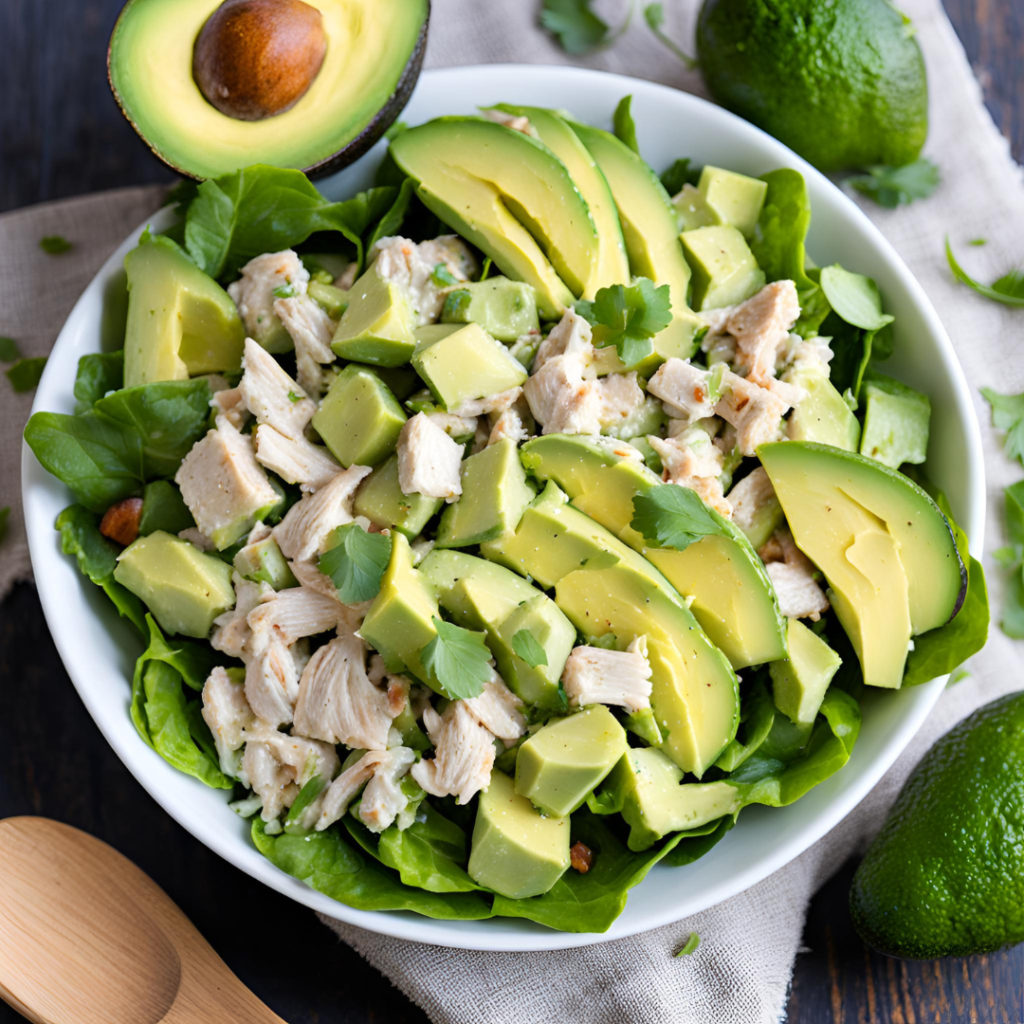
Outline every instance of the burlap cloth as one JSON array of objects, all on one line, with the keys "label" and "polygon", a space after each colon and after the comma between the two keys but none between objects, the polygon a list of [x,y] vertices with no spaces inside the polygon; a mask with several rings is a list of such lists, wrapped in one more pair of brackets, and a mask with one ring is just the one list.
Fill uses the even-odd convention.
[{"label": "burlap cloth", "polygon": [[[780,1019],[809,899],[830,873],[872,836],[911,767],[938,736],[977,705],[1021,685],[1024,650],[993,628],[987,649],[970,663],[971,677],[948,690],[913,743],[867,799],[843,823],[794,862],[738,897],[685,921],[635,937],[574,950],[526,954],[465,952],[390,939],[334,922],[327,923],[437,1021],[448,1024],[546,1022],[581,1024],[739,1024]],[[1002,487],[1020,477],[1022,468],[1007,461],[977,389],[990,384],[1005,392],[1024,390],[1024,313],[991,303],[953,282],[942,254],[945,233],[961,243],[981,235],[989,244],[971,251],[971,263],[986,281],[1024,261],[1024,183],[986,109],[964,53],[937,0],[905,0],[901,5],[912,17],[928,63],[931,92],[931,129],[926,151],[942,168],[943,182],[931,200],[888,212],[865,201],[864,206],[921,282],[948,328],[972,387],[983,430],[989,497],[988,537],[993,548],[1002,542]],[[35,207],[0,217],[0,334],[16,337],[26,355],[45,355],[81,290],[120,240],[160,203],[161,189],[149,187],[110,192]],[[567,57],[536,25],[532,0],[434,0],[428,66],[493,62],[564,63]],[[12,506],[8,535],[0,550],[0,594],[30,573],[19,492],[21,436],[32,395],[13,395],[0,380],[0,504]],[[701,81],[656,44],[645,27],[636,23],[613,48],[578,62],[589,66],[656,80],[701,93]],[[696,3],[666,4],[671,34],[689,42]],[[40,237],[60,233],[76,244],[72,253],[49,257],[37,247]],[[703,941],[696,955],[676,961],[670,955],[689,931],[699,931]],[[1000,607],[1002,581],[999,569],[986,558],[994,609]]]}]

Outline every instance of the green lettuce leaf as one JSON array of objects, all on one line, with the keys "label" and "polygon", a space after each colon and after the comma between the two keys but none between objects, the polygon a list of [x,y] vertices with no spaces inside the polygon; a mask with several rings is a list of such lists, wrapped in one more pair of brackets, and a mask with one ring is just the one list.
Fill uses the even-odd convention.
[{"label": "green lettuce leaf", "polygon": [[74,386],[74,396],[77,402],[76,412],[85,412],[109,392],[120,390],[123,386],[123,351],[108,353],[90,353],[80,358]]},{"label": "green lettuce leaf", "polygon": [[631,107],[632,95],[626,95],[621,99],[616,108],[613,117],[613,126],[614,134],[634,152],[639,155],[640,151],[637,139],[635,122],[631,113]]},{"label": "green lettuce leaf", "polygon": [[379,836],[378,857],[384,865],[397,871],[404,884],[431,892],[470,892],[482,890],[467,874],[465,867],[468,857],[468,845],[465,830],[436,811],[427,801],[420,806],[426,820],[417,820],[408,828],[401,831],[393,825]]}]

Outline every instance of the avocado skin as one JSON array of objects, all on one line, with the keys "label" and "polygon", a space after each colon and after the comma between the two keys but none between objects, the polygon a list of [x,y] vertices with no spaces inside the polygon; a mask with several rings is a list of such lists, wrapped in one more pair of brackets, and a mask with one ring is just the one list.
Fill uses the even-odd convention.
[{"label": "avocado skin", "polygon": [[960,723],[936,743],[911,774],[882,829],[855,874],[850,896],[850,909],[855,928],[868,945],[882,954],[908,959],[928,959],[989,953],[1024,940],[1024,692],[1016,692],[985,705]]}]

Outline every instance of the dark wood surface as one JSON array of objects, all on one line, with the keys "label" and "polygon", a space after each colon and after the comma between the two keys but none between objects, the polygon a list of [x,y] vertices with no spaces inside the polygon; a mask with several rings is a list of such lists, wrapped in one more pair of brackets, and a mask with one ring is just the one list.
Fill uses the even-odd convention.
[{"label": "dark wood surface", "polygon": [[[139,864],[171,895],[241,978],[290,1024],[346,1024],[423,1022],[427,1018],[301,907],[263,887],[215,856],[171,820],[141,789],[104,741],[72,688],[47,631],[33,588],[18,586],[0,608],[0,817],[36,813],[68,822],[103,838]],[[105,45],[121,0],[0,0],[0,38],[6,46],[0,69],[0,210],[104,188],[168,180],[169,174],[146,150],[116,109],[105,83]],[[869,953],[854,933],[845,907],[853,863],[845,865],[812,903],[804,939],[807,951],[798,957],[789,1008],[791,1024],[1019,1023],[1024,1022],[1024,946],[995,956],[923,964],[894,961]],[[985,89],[987,104],[1019,160],[1024,152],[1024,0],[947,0],[946,6]],[[0,1024],[23,1019],[0,1002]]]}]

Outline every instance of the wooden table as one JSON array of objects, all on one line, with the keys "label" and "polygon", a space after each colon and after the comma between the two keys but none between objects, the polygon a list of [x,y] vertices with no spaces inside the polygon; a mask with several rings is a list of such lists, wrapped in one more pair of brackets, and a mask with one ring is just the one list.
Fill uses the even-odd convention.
[{"label": "wooden table", "polygon": [[[35,814],[51,816],[101,836],[145,869],[178,903],[243,980],[291,1024],[426,1021],[426,1017],[298,905],[261,886],[211,853],[168,817],[142,790],[104,741],[73,690],[47,631],[33,588],[18,586],[0,610],[0,816]],[[0,69],[0,210],[93,190],[169,179],[166,170],[148,154],[115,108],[106,86],[103,63],[107,37],[122,0],[1,0],[0,35],[6,46]],[[853,932],[845,906],[853,863],[845,865],[813,901],[804,940],[807,951],[797,961],[789,1009],[790,1024],[953,1022],[1024,1022],[1024,946],[995,956],[922,964],[893,961],[868,952]],[[947,7],[985,89],[988,105],[1019,160],[1024,152],[1024,0],[946,0]],[[0,1003],[0,1024],[23,1019]]]}]

